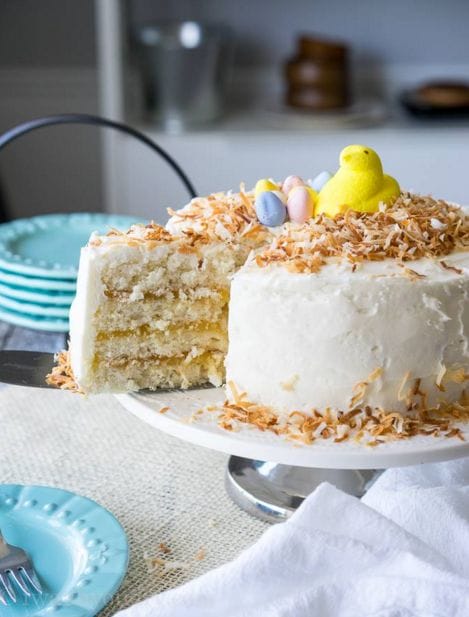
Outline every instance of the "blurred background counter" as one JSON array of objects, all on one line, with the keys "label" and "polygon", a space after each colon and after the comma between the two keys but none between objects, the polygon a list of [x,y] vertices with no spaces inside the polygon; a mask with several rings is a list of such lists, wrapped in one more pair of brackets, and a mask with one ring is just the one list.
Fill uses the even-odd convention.
[{"label": "blurred background counter", "polygon": [[[434,80],[469,82],[469,48],[465,26],[469,21],[469,4],[463,1],[397,0],[393,4],[369,0],[353,3],[337,0],[256,0],[153,1],[149,0],[41,0],[3,0],[0,19],[0,130],[40,114],[77,111],[95,113],[136,125],[168,150],[182,165],[200,193],[239,187],[241,180],[251,187],[259,177],[283,177],[292,173],[308,178],[325,169],[336,170],[338,153],[346,143],[366,143],[382,154],[386,167],[403,187],[464,203],[469,203],[467,182],[469,122],[465,114],[447,113],[444,117],[408,115],[401,103],[403,94]],[[117,134],[98,135],[94,129],[63,126],[21,141],[0,154],[0,182],[3,210],[11,218],[50,212],[104,210],[145,216],[164,223],[166,207],[181,206],[188,198],[165,165],[134,141]],[[165,122],[148,82],[143,57],[142,32],[147,44],[154,45],[160,35],[151,28],[178,22],[221,26],[226,56],[216,67],[202,109],[212,113],[180,123]],[[158,56],[154,61],[170,69],[166,90],[177,85],[183,101],[196,91],[191,71]],[[318,100],[343,100],[343,107],[324,111],[287,107],[287,102]],[[313,57],[305,60],[299,36],[313,37]],[[197,30],[190,26],[184,36],[189,47],[198,45]],[[327,89],[331,82],[344,96],[331,98]],[[216,47],[212,60],[219,62],[222,51]],[[321,42],[337,45],[325,53]],[[297,88],[305,86],[306,96],[297,97]]]}]

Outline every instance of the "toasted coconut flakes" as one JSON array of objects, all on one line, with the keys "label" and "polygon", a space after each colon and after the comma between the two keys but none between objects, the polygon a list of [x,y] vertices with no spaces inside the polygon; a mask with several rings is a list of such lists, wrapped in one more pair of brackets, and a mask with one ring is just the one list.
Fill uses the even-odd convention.
[{"label": "toasted coconut flakes", "polygon": [[407,276],[410,280],[414,281],[415,280],[426,278],[426,275],[420,274],[414,270],[407,267],[403,267],[403,271],[405,276]]},{"label": "toasted coconut flakes", "polygon": [[[292,272],[314,273],[320,269],[329,257],[345,258],[355,264],[364,261],[376,261],[393,258],[403,262],[415,260],[425,257],[432,258],[445,256],[456,250],[467,250],[469,243],[469,220],[463,210],[444,201],[403,192],[393,204],[374,213],[361,213],[350,210],[333,218],[320,215],[303,225],[293,228],[288,228],[257,255],[256,262],[260,268],[278,262]],[[404,265],[404,274],[414,281],[424,276]],[[441,226],[446,230],[441,234]]]},{"label": "toasted coconut flakes", "polygon": [[397,396],[397,400],[400,402],[405,400],[407,395],[404,395],[404,390],[408,381],[410,377],[410,371],[406,372],[398,390]]},{"label": "toasted coconut flakes", "polygon": [[454,428],[445,433],[445,437],[449,438],[454,437],[456,437],[463,441],[465,441],[464,437],[462,434],[461,430],[458,428]]},{"label": "toasted coconut flakes", "polygon": [[164,543],[160,543],[159,545],[159,549],[165,554],[167,554],[171,553],[171,549]]},{"label": "toasted coconut flakes", "polygon": [[191,563],[183,561],[177,560],[171,560],[165,559],[158,557],[152,557],[147,554],[144,554],[144,559],[147,565],[148,573],[155,574],[161,577],[173,571],[178,570],[186,570],[191,567]]},{"label": "toasted coconut flakes", "polygon": [[431,218],[430,221],[431,225],[434,229],[441,230],[446,228],[446,227],[445,223],[435,218]]},{"label": "toasted coconut flakes", "polygon": [[436,379],[435,384],[439,390],[444,392],[445,390],[444,386],[442,384],[444,378],[447,371],[447,369],[445,365],[441,365],[441,366]]},{"label": "toasted coconut flakes", "polygon": [[452,271],[458,274],[463,274],[463,270],[454,266],[452,266],[448,264],[443,260],[442,260],[439,262],[442,267],[447,270]]},{"label": "toasted coconut flakes", "polygon": [[[328,409],[321,412],[313,408],[310,412],[295,410],[287,416],[277,413],[274,409],[247,401],[244,392],[236,404],[226,401],[221,408],[207,407],[205,411],[218,414],[218,422],[220,427],[230,430],[235,426],[247,424],[263,430],[267,430],[298,444],[309,445],[319,439],[330,439],[339,443],[349,439],[374,447],[384,442],[409,438],[416,435],[432,435],[437,437],[441,435],[465,439],[462,433],[454,422],[469,421],[469,398],[464,392],[458,401],[453,403],[441,402],[429,409],[426,394],[421,391],[420,380],[416,379],[405,398],[419,397],[420,404],[413,403],[408,413],[404,414],[397,411],[367,406],[359,406],[347,412]],[[407,372],[401,388],[402,391],[411,375]]]},{"label": "toasted coconut flakes", "polygon": [[381,376],[383,372],[383,368],[381,367],[376,367],[370,374],[367,378],[366,380],[369,384],[375,381]]},{"label": "toasted coconut flakes", "polygon": [[460,367],[461,368],[451,370],[447,370],[445,377],[445,380],[459,384],[461,384],[465,381],[469,379],[469,375],[465,373],[464,368]]},{"label": "toasted coconut flakes", "polygon": [[316,438],[318,438],[322,436],[323,432],[327,429],[327,425],[326,422],[322,421],[316,429],[314,430],[313,435]]},{"label": "toasted coconut flakes", "polygon": [[235,404],[239,402],[240,398],[239,393],[235,384],[232,380],[231,380],[227,382],[227,386],[228,386],[231,392]]},{"label": "toasted coconut flakes", "polygon": [[163,414],[169,411],[170,409],[170,407],[168,406],[164,406],[166,407],[162,407],[159,411],[159,413]]},{"label": "toasted coconut flakes", "polygon": [[201,561],[205,559],[207,554],[207,552],[205,548],[203,547],[202,546],[196,554],[195,557],[196,562],[197,561]]},{"label": "toasted coconut flakes", "polygon": [[382,367],[377,367],[372,371],[364,381],[361,381],[354,385],[352,389],[352,396],[349,404],[349,408],[352,409],[361,402],[362,402],[365,396],[368,386],[375,381],[382,375],[383,371]]},{"label": "toasted coconut flakes", "polygon": [[46,383],[57,388],[83,394],[83,392],[77,383],[74,376],[70,361],[70,355],[69,351],[61,351],[55,355],[55,359],[56,365],[52,368],[51,373],[46,376]]}]

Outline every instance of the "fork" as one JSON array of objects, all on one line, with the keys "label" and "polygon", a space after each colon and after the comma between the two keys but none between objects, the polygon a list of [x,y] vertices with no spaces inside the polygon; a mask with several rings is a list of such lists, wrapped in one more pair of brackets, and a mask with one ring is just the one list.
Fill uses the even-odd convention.
[{"label": "fork", "polygon": [[17,600],[14,584],[27,596],[31,596],[32,591],[42,594],[42,588],[32,564],[31,560],[25,551],[18,547],[6,543],[0,531],[0,604],[7,605],[9,598],[14,604]]}]

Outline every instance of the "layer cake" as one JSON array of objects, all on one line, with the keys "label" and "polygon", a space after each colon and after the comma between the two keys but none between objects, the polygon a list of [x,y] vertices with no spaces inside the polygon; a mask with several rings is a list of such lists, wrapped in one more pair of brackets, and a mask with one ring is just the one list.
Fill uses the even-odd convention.
[{"label": "layer cake", "polygon": [[444,430],[453,435],[448,419],[469,418],[469,404],[467,400],[469,310],[466,305],[469,286],[469,219],[461,208],[444,201],[403,192],[395,180],[383,174],[379,156],[366,146],[350,146],[341,153],[341,167],[335,175],[320,174],[324,187],[291,176],[282,183],[262,179],[254,191],[217,194],[195,200],[172,215],[165,228],[154,224],[132,227],[126,234],[112,230],[105,236],[94,235],[81,254],[77,296],[72,308],[70,351],[62,355],[49,380],[57,385],[91,393],[195,386],[227,383],[227,401],[220,417],[221,426],[233,430],[233,419],[283,433],[293,417],[300,418],[303,434],[342,439],[351,423],[360,429],[362,416],[370,434],[408,436],[422,430]]}]

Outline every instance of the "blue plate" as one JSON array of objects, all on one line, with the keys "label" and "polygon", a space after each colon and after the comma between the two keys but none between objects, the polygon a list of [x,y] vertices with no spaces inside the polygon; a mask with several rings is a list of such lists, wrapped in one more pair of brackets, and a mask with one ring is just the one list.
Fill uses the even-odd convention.
[{"label": "blue plate", "polygon": [[68,319],[69,315],[69,307],[64,306],[44,305],[20,301],[9,298],[0,294],[0,307],[32,316],[37,316],[49,318],[57,318]]},{"label": "blue plate", "polygon": [[54,332],[69,332],[69,323],[68,319],[55,318],[29,315],[25,313],[21,313],[0,307],[0,320],[10,324],[36,330]]},{"label": "blue plate", "polygon": [[0,283],[0,294],[6,297],[22,301],[31,302],[39,304],[53,305],[70,307],[71,304],[74,298],[74,293],[67,293],[58,291],[46,290],[31,290],[27,288],[4,284]]},{"label": "blue plate", "polygon": [[12,222],[0,225],[0,268],[8,271],[30,276],[64,279],[76,279],[80,250],[87,242],[92,232],[106,233],[111,227],[126,231],[134,223],[144,221],[138,217],[97,213],[76,213],[74,214],[58,214],[38,216],[27,219],[19,219]]},{"label": "blue plate", "polygon": [[66,280],[31,277],[5,271],[0,268],[0,283],[7,285],[13,285],[36,290],[49,291],[55,291],[76,292],[76,280]]},{"label": "blue plate", "polygon": [[7,542],[24,548],[30,556],[44,589],[44,594],[24,597],[16,605],[2,606],[0,610],[1,617],[43,617],[54,614],[70,617],[92,617],[107,604],[121,584],[128,565],[128,546],[125,533],[118,521],[106,510],[93,501],[60,489],[41,486],[0,485],[0,528]]}]

